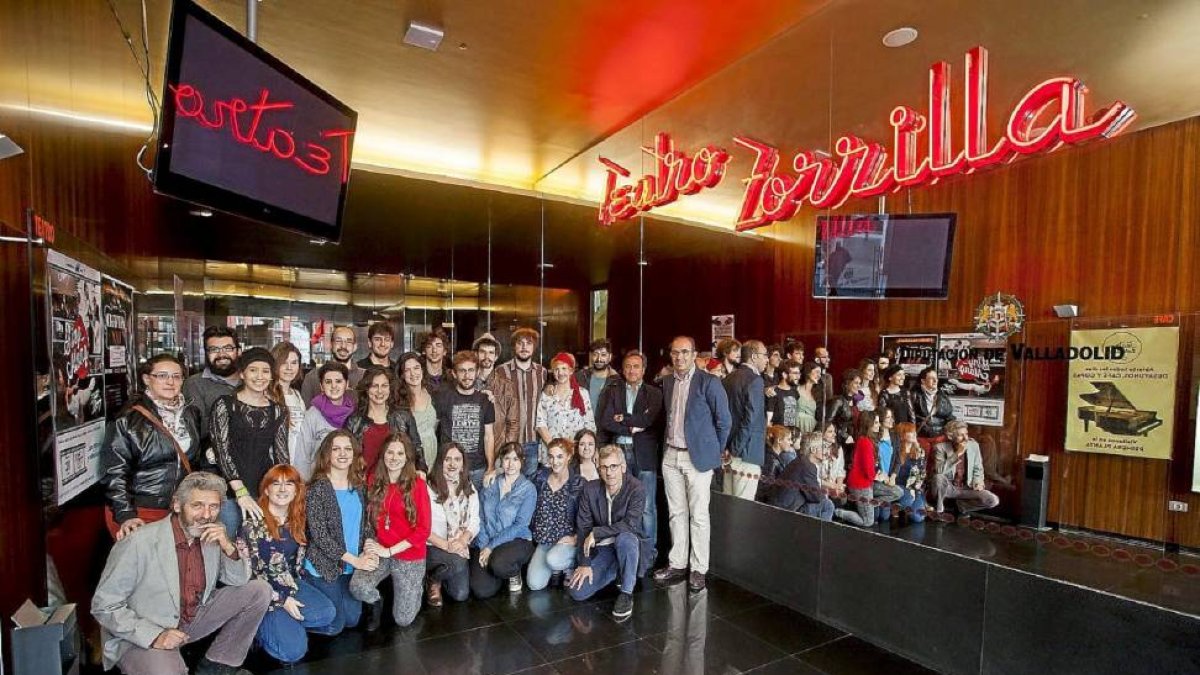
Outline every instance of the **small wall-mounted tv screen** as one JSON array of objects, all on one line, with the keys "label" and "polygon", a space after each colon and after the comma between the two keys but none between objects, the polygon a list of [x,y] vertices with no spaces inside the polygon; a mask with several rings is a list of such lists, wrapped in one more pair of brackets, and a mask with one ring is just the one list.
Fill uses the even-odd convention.
[{"label": "small wall-mounted tv screen", "polygon": [[296,230],[321,240],[339,241],[357,113],[190,0],[174,0],[160,122],[161,130],[154,174],[155,189],[161,193],[232,214]]},{"label": "small wall-mounted tv screen", "polygon": [[956,214],[933,214],[820,216],[817,220],[813,296],[819,298],[875,299],[894,298],[914,298],[943,299],[947,297],[956,219]]}]

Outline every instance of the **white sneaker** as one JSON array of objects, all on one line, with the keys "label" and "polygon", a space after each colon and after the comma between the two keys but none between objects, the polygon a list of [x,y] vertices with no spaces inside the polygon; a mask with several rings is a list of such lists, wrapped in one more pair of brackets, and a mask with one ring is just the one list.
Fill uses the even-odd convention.
[{"label": "white sneaker", "polygon": [[519,575],[511,577],[510,576],[508,585],[510,593],[520,593],[523,589],[522,577]]}]

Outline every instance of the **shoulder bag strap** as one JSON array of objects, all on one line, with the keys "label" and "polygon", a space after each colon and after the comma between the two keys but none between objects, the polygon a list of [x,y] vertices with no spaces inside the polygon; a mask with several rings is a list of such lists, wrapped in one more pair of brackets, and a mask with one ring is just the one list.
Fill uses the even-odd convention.
[{"label": "shoulder bag strap", "polygon": [[144,407],[140,405],[136,405],[131,408],[146,418],[149,422],[170,439],[180,461],[184,469],[185,475],[192,472],[191,466],[186,454],[173,435],[162,422]]}]

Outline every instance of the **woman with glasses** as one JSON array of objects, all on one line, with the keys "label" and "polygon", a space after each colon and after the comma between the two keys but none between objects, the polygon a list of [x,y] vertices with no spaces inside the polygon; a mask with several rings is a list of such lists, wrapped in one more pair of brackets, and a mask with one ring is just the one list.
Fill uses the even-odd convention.
[{"label": "woman with glasses", "polygon": [[413,468],[424,475],[428,471],[416,422],[411,413],[398,405],[398,380],[394,372],[382,366],[372,365],[367,370],[359,384],[355,411],[346,419],[345,428],[356,436],[362,446],[365,466],[374,467],[382,449],[385,439],[395,434],[403,434],[411,440],[417,455]]},{"label": "woman with glasses", "polygon": [[144,390],[134,397],[108,426],[101,450],[102,478],[108,503],[105,515],[110,534],[118,541],[142,525],[159,520],[169,515],[171,499],[178,484],[200,454],[200,413],[184,399],[180,389],[184,379],[182,366],[174,355],[163,353],[151,358],[138,369]]},{"label": "woman with glasses", "polygon": [[257,501],[260,482],[269,469],[277,464],[288,463],[288,432],[286,407],[273,399],[275,388],[275,363],[269,352],[262,348],[252,348],[244,351],[238,360],[242,381],[235,393],[221,397],[213,405],[210,422],[211,440],[221,475],[225,478],[233,497],[222,504],[221,519],[231,539],[236,537],[243,520],[262,518],[262,510]]},{"label": "woman with glasses", "polygon": [[483,491],[481,500],[482,514],[480,531],[475,539],[470,568],[470,587],[476,598],[485,599],[494,596],[507,578],[510,593],[519,593],[522,589],[521,569],[530,559],[534,549],[530,524],[535,510],[537,494],[533,484],[522,474],[524,458],[523,447],[517,441],[503,444],[497,454],[498,475]]}]

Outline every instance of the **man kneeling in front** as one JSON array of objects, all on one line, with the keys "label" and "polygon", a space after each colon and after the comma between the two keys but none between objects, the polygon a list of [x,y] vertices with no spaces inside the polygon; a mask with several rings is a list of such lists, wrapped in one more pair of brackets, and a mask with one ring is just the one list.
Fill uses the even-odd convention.
[{"label": "man kneeling in front", "polygon": [[628,474],[623,451],[618,445],[605,445],[598,454],[600,481],[590,481],[584,485],[578,501],[576,537],[580,547],[577,565],[568,585],[568,592],[576,601],[586,600],[616,580],[620,594],[615,602],[612,615],[619,620],[627,619],[633,611],[632,593],[638,576],[643,567],[643,545],[642,518],[646,496],[645,488],[637,479]]},{"label": "man kneeling in front", "polygon": [[[241,559],[218,517],[228,484],[212,473],[194,472],[184,478],[172,496],[172,516],[143,527],[115,544],[93,598],[92,613],[102,628],[104,669],[117,665],[127,675],[187,675],[188,671],[179,648],[214,633],[218,635],[195,671],[200,674],[250,675],[241,667],[272,597],[272,589],[265,580],[250,580],[249,562]],[[225,585],[214,591],[218,579]]]}]

